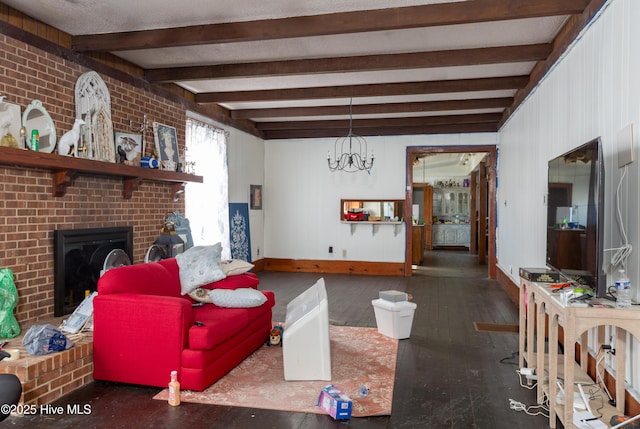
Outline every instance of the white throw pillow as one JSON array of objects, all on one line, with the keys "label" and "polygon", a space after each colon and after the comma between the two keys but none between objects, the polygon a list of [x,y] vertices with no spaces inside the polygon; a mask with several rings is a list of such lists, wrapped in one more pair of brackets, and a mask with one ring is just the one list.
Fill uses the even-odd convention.
[{"label": "white throw pillow", "polygon": [[181,293],[184,295],[203,285],[224,279],[226,276],[221,266],[221,255],[222,247],[221,242],[211,246],[195,246],[176,256],[176,258],[179,268],[179,273],[181,285]]},{"label": "white throw pillow", "polygon": [[226,289],[214,289],[209,291],[209,297],[212,303],[220,307],[235,308],[242,308],[257,307],[265,303],[267,299],[265,295],[259,291],[252,288],[239,288],[234,290]]},{"label": "white throw pillow", "polygon": [[237,259],[233,259],[231,260],[222,262],[222,268],[227,276],[238,275],[249,271],[255,266],[250,263],[243,260]]}]

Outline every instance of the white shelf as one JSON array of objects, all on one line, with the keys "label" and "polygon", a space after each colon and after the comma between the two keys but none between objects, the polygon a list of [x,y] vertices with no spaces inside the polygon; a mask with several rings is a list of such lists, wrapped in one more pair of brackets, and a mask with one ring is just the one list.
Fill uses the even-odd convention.
[{"label": "white shelf", "polygon": [[371,225],[372,231],[372,235],[376,234],[380,226],[394,226],[394,236],[397,236],[401,230],[401,226],[405,223],[401,221],[341,221],[342,224],[346,224],[350,225],[351,235],[353,235],[355,231],[357,225]]},{"label": "white shelf", "polygon": [[[623,414],[613,406],[608,403],[608,396],[600,387],[595,385],[595,381],[585,372],[577,362],[574,362],[573,369],[574,384],[573,392],[578,392],[578,384],[582,384],[585,393],[590,392],[593,399],[588,402],[593,414],[603,422],[608,424],[613,416]],[[551,389],[549,383],[549,361],[550,355],[546,352],[544,355],[545,368],[543,381],[538,380],[540,390],[549,397]],[[557,355],[555,365],[557,369],[556,379],[560,380],[566,393],[569,389],[561,382],[565,379],[564,372],[564,355]],[[567,427],[565,420],[565,406],[556,402],[554,409],[563,426]],[[531,362],[527,362],[527,367],[535,367],[537,364],[537,353],[530,353]],[[554,393],[556,396],[559,389],[556,385]]]},{"label": "white shelf", "polygon": [[[564,380],[565,391],[576,390],[578,382],[594,383],[587,375],[587,363],[589,359],[587,348],[589,330],[607,325],[616,328],[615,358],[616,376],[617,381],[614,395],[617,400],[616,407],[609,407],[606,393],[602,392],[604,407],[599,411],[600,404],[591,403],[593,413],[597,416],[602,413],[601,421],[608,424],[612,415],[624,415],[625,405],[625,389],[626,349],[627,333],[640,339],[640,309],[636,308],[625,309],[588,307],[575,307],[564,305],[557,294],[552,293],[548,284],[531,282],[521,278],[519,305],[519,336],[520,366],[537,367],[537,373],[548,374],[549,381],[538,385],[538,402],[542,402],[543,392],[548,395],[550,406],[550,427],[555,428],[556,414],[567,429],[574,428],[573,419],[573,395],[567,393],[565,400],[568,406],[556,404],[557,387],[556,380],[560,379]],[[561,325],[564,332],[564,356],[557,353],[558,332]],[[534,351],[545,349],[546,333],[548,331],[549,354],[538,354]],[[579,340],[581,345],[579,366],[576,362],[575,345]],[[596,350],[604,342],[598,332]],[[602,301],[606,306],[611,302]],[[570,390],[565,386],[575,386]]]}]

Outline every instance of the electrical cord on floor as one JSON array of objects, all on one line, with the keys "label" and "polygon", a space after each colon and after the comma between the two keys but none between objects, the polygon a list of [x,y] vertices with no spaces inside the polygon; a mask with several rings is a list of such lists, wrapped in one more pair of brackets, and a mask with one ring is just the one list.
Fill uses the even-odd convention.
[{"label": "electrical cord on floor", "polygon": [[[499,362],[502,364],[515,365],[520,365],[515,360],[519,355],[519,353],[518,351],[514,351],[511,356],[502,358]],[[513,362],[506,362],[509,360],[513,360],[515,361]]]},{"label": "electrical cord on floor", "polygon": [[545,400],[542,405],[535,405],[529,406],[521,402],[509,398],[509,406],[511,410],[517,411],[521,411],[528,415],[532,416],[541,415],[549,419],[549,409],[547,404],[546,395]]},{"label": "electrical cord on floor", "polygon": [[[517,411],[521,411],[528,415],[532,416],[541,415],[549,419],[549,410],[548,399],[547,394],[543,392],[544,397],[542,405],[535,405],[529,406],[523,403],[510,398],[509,399],[509,406],[511,410]],[[537,385],[537,381],[530,386],[523,383],[523,375],[520,371],[520,369],[515,369],[518,376],[520,386],[529,390],[535,389]],[[511,358],[513,358],[519,352],[515,352]]]},{"label": "electrical cord on floor", "polygon": [[537,385],[537,381],[531,385],[524,384],[523,381],[523,377],[522,379],[523,374],[521,373],[519,369],[516,369],[516,372],[518,375],[519,382],[520,386],[529,390],[530,390],[534,389]]}]

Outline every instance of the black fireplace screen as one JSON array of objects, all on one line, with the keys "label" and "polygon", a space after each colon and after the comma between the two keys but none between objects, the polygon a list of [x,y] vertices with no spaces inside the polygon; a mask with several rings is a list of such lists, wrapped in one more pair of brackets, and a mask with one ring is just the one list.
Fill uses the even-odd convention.
[{"label": "black fireplace screen", "polygon": [[97,282],[101,274],[105,259],[110,252],[115,249],[123,249],[132,261],[133,249],[133,227],[111,227],[104,228],[61,230],[54,230],[54,263],[55,267],[54,296],[54,315],[57,317],[72,313],[75,309],[89,293],[97,290]]}]

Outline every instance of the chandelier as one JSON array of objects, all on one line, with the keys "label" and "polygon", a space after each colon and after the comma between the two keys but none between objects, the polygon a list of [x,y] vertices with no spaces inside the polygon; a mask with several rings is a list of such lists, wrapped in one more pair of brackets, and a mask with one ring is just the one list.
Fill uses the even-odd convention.
[{"label": "chandelier", "polygon": [[328,166],[331,172],[337,171],[354,172],[365,170],[369,172],[372,167],[374,161],[373,150],[369,162],[367,158],[368,149],[366,140],[363,138],[354,134],[352,130],[352,123],[353,119],[352,110],[352,99],[350,99],[349,110],[349,131],[347,135],[343,137],[339,137],[334,143],[333,161],[329,151],[327,157]]}]

